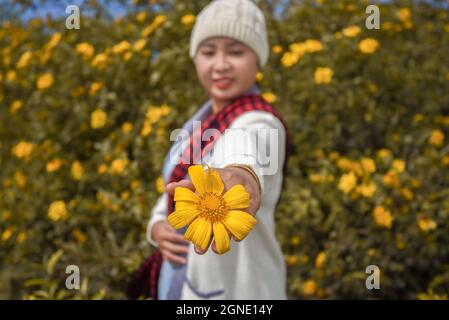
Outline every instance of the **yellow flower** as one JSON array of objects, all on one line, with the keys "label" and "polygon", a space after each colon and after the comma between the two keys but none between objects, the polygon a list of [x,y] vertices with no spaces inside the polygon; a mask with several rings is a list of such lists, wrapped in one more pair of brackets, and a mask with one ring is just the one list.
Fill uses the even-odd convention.
[{"label": "yellow flower", "polygon": [[27,179],[25,175],[21,171],[17,171],[16,173],[15,171],[14,178],[15,179],[17,186],[18,184],[19,188],[23,188],[25,186]]},{"label": "yellow flower", "polygon": [[357,187],[357,191],[365,197],[370,198],[373,196],[377,189],[377,187],[375,183],[373,182],[368,183],[370,184],[363,184]]},{"label": "yellow flower", "polygon": [[[444,31],[449,33],[449,24],[446,24],[444,27]],[[449,76],[448,79],[449,81]]]},{"label": "yellow flower", "polygon": [[429,138],[429,143],[434,145],[437,146],[442,146],[444,142],[444,139],[445,137],[443,132],[439,130],[433,130],[431,135]]},{"label": "yellow flower", "polygon": [[142,29],[141,36],[143,37],[147,37],[151,35],[155,30],[167,20],[167,17],[164,15],[157,15],[151,24],[143,30]]},{"label": "yellow flower", "polygon": [[121,174],[125,169],[129,163],[129,160],[127,159],[116,159],[111,163],[110,172],[113,174]]},{"label": "yellow flower", "polygon": [[163,193],[165,190],[165,184],[164,180],[162,176],[159,176],[156,181],[156,189],[158,193]]},{"label": "yellow flower", "polygon": [[369,158],[362,158],[361,163],[361,165],[365,172],[369,174],[372,173],[374,173],[376,170],[376,166],[374,160],[373,160]]},{"label": "yellow flower", "polygon": [[324,48],[323,47],[322,43],[318,40],[309,39],[304,42],[304,44],[306,52],[312,53],[320,51]]},{"label": "yellow flower", "polygon": [[309,176],[309,181],[313,183],[318,184],[322,182],[323,182],[324,178],[321,174],[317,173],[311,173]]},{"label": "yellow flower", "polygon": [[315,71],[314,76],[316,85],[317,84],[327,84],[331,82],[334,73],[332,69],[325,67],[318,67]]},{"label": "yellow flower", "polygon": [[22,108],[23,104],[24,103],[20,100],[16,100],[12,102],[10,108],[10,112],[13,114],[17,113],[16,112]]},{"label": "yellow flower", "polygon": [[279,54],[283,52],[283,49],[281,45],[276,45],[272,47],[272,52],[276,54]]},{"label": "yellow flower", "polygon": [[297,256],[293,255],[287,257],[287,263],[289,266],[293,266],[297,265],[298,261]]},{"label": "yellow flower", "polygon": [[95,95],[98,91],[102,88],[103,84],[99,82],[95,82],[93,83],[92,83],[89,89],[88,95],[89,94],[91,96]]},{"label": "yellow flower", "polygon": [[298,55],[291,52],[285,52],[282,57],[281,60],[282,65],[286,68],[288,68],[292,66],[298,62],[300,57]]},{"label": "yellow flower", "polygon": [[353,171],[350,172],[350,173],[342,175],[342,176],[340,179],[338,188],[342,191],[347,194],[352,190],[355,188],[357,182],[357,178]]},{"label": "yellow flower", "polygon": [[316,282],[313,280],[309,280],[305,282],[303,288],[303,294],[307,296],[314,295],[318,288]]},{"label": "yellow flower", "polygon": [[4,210],[2,214],[2,222],[4,222],[8,221],[11,217],[11,212],[7,210]]},{"label": "yellow flower", "polygon": [[207,173],[200,164],[189,167],[189,175],[196,190],[196,193],[187,188],[177,187],[175,190],[174,200],[176,201],[176,211],[168,216],[168,221],[174,228],[178,229],[190,224],[184,236],[185,239],[192,242],[204,251],[209,247],[213,235],[218,253],[222,254],[230,250],[230,233],[238,240],[243,240],[249,233],[256,223],[256,219],[248,213],[241,210],[248,208],[250,201],[250,195],[242,185],[236,185],[231,188],[223,195],[224,188],[224,184],[218,172],[210,168]]},{"label": "yellow flower", "polygon": [[193,24],[194,23],[196,19],[195,15],[191,14],[186,14],[188,15],[184,15],[181,20],[182,22],[185,26],[189,26]]},{"label": "yellow flower", "polygon": [[7,81],[12,82],[14,82],[17,78],[17,73],[13,70],[9,70],[6,75],[6,77]]},{"label": "yellow flower", "polygon": [[107,119],[107,115],[103,110],[99,109],[98,109],[91,113],[91,127],[94,129],[98,129],[104,127],[106,123]]},{"label": "yellow flower", "polygon": [[404,172],[405,168],[405,162],[401,159],[394,159],[392,163],[392,167],[396,172],[400,173]]},{"label": "yellow flower", "polygon": [[388,186],[396,187],[400,185],[400,181],[396,171],[390,170],[388,173],[383,176],[383,183]]},{"label": "yellow flower", "polygon": [[30,61],[32,57],[32,55],[31,51],[26,51],[26,52],[22,54],[17,63],[16,66],[17,69],[21,69],[26,67],[28,66]]},{"label": "yellow flower", "polygon": [[47,89],[53,85],[54,81],[53,75],[51,73],[47,73],[42,75],[37,79],[37,87],[39,90],[43,90]]},{"label": "yellow flower", "polygon": [[412,191],[411,190],[407,188],[403,188],[401,191],[402,195],[408,200],[412,200],[414,195]]},{"label": "yellow flower", "polygon": [[449,155],[445,155],[441,160],[441,164],[444,166],[449,166]]},{"label": "yellow flower", "polygon": [[71,174],[72,178],[76,180],[80,180],[82,177],[84,173],[84,169],[82,165],[79,161],[76,161],[72,163],[71,170]]},{"label": "yellow flower", "polygon": [[20,159],[23,158],[27,157],[31,154],[34,149],[35,145],[31,143],[29,143],[25,141],[22,141],[12,148],[12,154],[18,158]]},{"label": "yellow flower", "polygon": [[87,237],[79,228],[75,228],[72,232],[73,237],[80,243],[84,243],[87,239]]},{"label": "yellow flower", "polygon": [[98,168],[97,170],[98,174],[102,175],[107,172],[108,168],[109,167],[105,164],[101,164]]},{"label": "yellow flower", "polygon": [[123,59],[125,62],[130,60],[132,58],[133,54],[132,52],[126,52],[123,57]]},{"label": "yellow flower", "polygon": [[270,92],[267,92],[262,94],[263,99],[267,101],[268,103],[272,103],[276,101],[277,99],[276,95]]},{"label": "yellow flower", "polygon": [[258,81],[262,81],[263,79],[263,74],[261,72],[257,72],[256,76],[256,80]]},{"label": "yellow flower", "polygon": [[26,240],[27,236],[25,231],[21,231],[21,233],[20,231],[17,237],[17,241],[18,243],[22,243]]},{"label": "yellow flower", "polygon": [[143,11],[141,12],[140,12],[136,15],[136,19],[138,22],[142,22],[146,20],[148,15],[147,16],[147,12]]},{"label": "yellow flower", "polygon": [[4,242],[10,239],[13,234],[13,232],[11,228],[9,228],[7,229],[3,232],[1,236],[1,240]]},{"label": "yellow flower", "polygon": [[53,48],[57,45],[58,45],[61,39],[62,39],[62,35],[58,32],[57,32],[55,33],[54,33],[49,41],[46,45],[46,47],[48,50]]},{"label": "yellow flower", "polygon": [[392,152],[388,149],[382,149],[378,150],[377,154],[380,158],[384,159],[385,158],[391,157],[392,156]]},{"label": "yellow flower", "polygon": [[324,252],[320,252],[317,256],[315,260],[315,267],[319,269],[322,268],[325,262],[326,258],[326,253]]},{"label": "yellow flower", "polygon": [[147,43],[148,42],[144,39],[140,39],[136,41],[133,45],[133,50],[136,51],[140,51],[145,48],[145,47]]},{"label": "yellow flower", "polygon": [[379,43],[376,39],[370,38],[365,38],[359,42],[359,50],[363,53],[367,54],[371,54],[375,52],[377,49],[379,45]]},{"label": "yellow flower", "polygon": [[299,246],[301,242],[301,238],[299,236],[295,236],[291,238],[291,245],[294,246]]},{"label": "yellow flower", "polygon": [[48,216],[51,220],[56,221],[63,220],[67,220],[68,216],[66,205],[64,201],[59,200],[52,203],[51,204],[48,211]]},{"label": "yellow flower", "polygon": [[140,133],[140,135],[144,137],[149,135],[150,133],[151,135],[152,129],[152,128],[150,124],[146,121],[145,121]]},{"label": "yellow flower", "polygon": [[374,210],[373,209],[373,214],[375,222],[380,226],[387,228],[391,228],[393,220],[391,213],[382,206],[376,206]]},{"label": "yellow flower", "polygon": [[354,37],[358,35],[361,31],[361,28],[358,26],[351,26],[342,30],[342,34],[347,37]]},{"label": "yellow flower", "polygon": [[409,8],[402,8],[396,12],[396,15],[398,19],[402,22],[407,22],[411,17],[411,12]]},{"label": "yellow flower", "polygon": [[426,217],[419,217],[417,222],[419,227],[421,231],[426,232],[433,230],[437,228],[437,224],[436,223],[433,219]]},{"label": "yellow flower", "polygon": [[121,41],[121,42],[112,47],[112,52],[115,54],[121,54],[127,51],[127,50],[131,50],[131,44],[127,41]]},{"label": "yellow flower", "polygon": [[132,131],[133,129],[133,124],[129,122],[126,122],[122,124],[121,128],[123,133],[127,134],[128,133]]},{"label": "yellow flower", "polygon": [[77,45],[76,48],[77,53],[78,53],[84,56],[84,58],[88,59],[92,57],[93,56],[95,51],[94,47],[90,44],[86,42],[82,42]]},{"label": "yellow flower", "polygon": [[52,160],[48,162],[47,162],[46,166],[46,170],[49,172],[53,172],[59,170],[60,166],[61,168],[62,163],[61,159],[57,158],[56,158]]},{"label": "yellow flower", "polygon": [[98,53],[94,58],[91,63],[93,67],[98,67],[100,68],[104,66],[107,61],[107,54],[103,53]]}]

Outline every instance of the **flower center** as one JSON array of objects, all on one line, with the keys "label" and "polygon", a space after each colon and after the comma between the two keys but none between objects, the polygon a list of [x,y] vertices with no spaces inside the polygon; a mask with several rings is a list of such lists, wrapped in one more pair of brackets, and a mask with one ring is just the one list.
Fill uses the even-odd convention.
[{"label": "flower center", "polygon": [[220,196],[211,192],[206,192],[201,195],[200,194],[199,210],[202,216],[212,222],[217,222],[222,220],[225,216],[229,210],[223,198]]}]

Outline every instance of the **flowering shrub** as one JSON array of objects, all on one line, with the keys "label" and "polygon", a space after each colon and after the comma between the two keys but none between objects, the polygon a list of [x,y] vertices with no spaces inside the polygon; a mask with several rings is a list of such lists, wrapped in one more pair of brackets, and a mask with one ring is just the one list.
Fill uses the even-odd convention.
[{"label": "flowering shrub", "polygon": [[[449,290],[449,151],[447,139],[449,121],[449,12],[435,3],[425,4],[409,1],[381,5],[381,29],[367,31],[365,24],[367,1],[321,1],[282,6],[276,1],[262,1],[261,6],[266,13],[272,50],[269,65],[256,77],[265,98],[280,110],[288,124],[296,150],[289,160],[289,170],[276,215],[277,236],[283,248],[288,268],[288,291],[290,298],[446,298]],[[151,208],[165,187],[160,175],[163,159],[168,149],[170,131],[181,126],[206,98],[188,56],[189,35],[197,13],[208,1],[176,1],[135,1],[128,15],[111,21],[100,14],[96,18],[82,17],[81,30],[67,30],[62,19],[9,20],[0,24],[0,298],[99,299],[123,299],[132,273],[152,250],[144,239]],[[76,291],[66,290],[67,265],[79,265],[82,289]],[[367,290],[365,268],[376,264],[380,270],[380,290]]]}]

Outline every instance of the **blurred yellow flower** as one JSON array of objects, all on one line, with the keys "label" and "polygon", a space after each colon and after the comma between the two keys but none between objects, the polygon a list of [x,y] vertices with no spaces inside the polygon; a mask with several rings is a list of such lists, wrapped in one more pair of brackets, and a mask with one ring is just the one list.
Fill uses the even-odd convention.
[{"label": "blurred yellow flower", "polygon": [[130,60],[132,58],[133,54],[133,53],[129,51],[127,52],[123,55],[123,59],[125,62]]},{"label": "blurred yellow flower", "polygon": [[329,158],[331,161],[335,161],[339,160],[340,156],[339,152],[335,151],[332,151],[331,153],[330,151]]},{"label": "blurred yellow flower", "polygon": [[359,186],[357,188],[358,193],[359,193],[365,197],[370,198],[373,196],[377,189],[377,187],[375,183],[373,182],[369,182],[371,183],[366,183],[362,184]]},{"label": "blurred yellow flower", "polygon": [[148,42],[144,39],[140,39],[136,41],[133,45],[133,50],[136,51],[140,51],[145,48],[145,47],[147,43]]},{"label": "blurred yellow flower", "polygon": [[129,160],[127,159],[115,159],[111,164],[110,169],[110,173],[113,174],[119,174],[123,173],[123,172],[128,165],[129,164]]},{"label": "blurred yellow flower", "polygon": [[426,217],[420,216],[422,217],[419,217],[417,222],[420,230],[424,232],[427,232],[433,230],[437,228],[437,224],[433,219]]},{"label": "blurred yellow flower", "polygon": [[291,255],[289,256],[288,256],[286,260],[287,260],[287,265],[289,266],[293,266],[297,265],[298,261],[297,256],[295,255]]},{"label": "blurred yellow flower", "polygon": [[16,66],[17,69],[22,69],[28,66],[30,61],[32,57],[32,55],[31,51],[26,51],[26,52],[22,54],[17,63]]},{"label": "blurred yellow flower", "polygon": [[131,50],[132,48],[131,44],[127,41],[121,41],[121,42],[117,44],[112,47],[112,52],[115,54],[121,54],[127,51],[127,50]]},{"label": "blurred yellow flower", "polygon": [[304,42],[304,44],[306,52],[311,53],[317,52],[323,50],[323,46],[321,42],[319,40],[309,39]]},{"label": "blurred yellow flower", "polygon": [[441,164],[444,166],[449,166],[449,155],[445,155],[441,160]]},{"label": "blurred yellow flower", "polygon": [[82,42],[82,43],[77,44],[76,48],[76,52],[80,54],[85,58],[88,59],[92,57],[93,56],[95,51],[94,47],[90,44],[86,42]]},{"label": "blurred yellow flower", "polygon": [[317,84],[327,84],[331,82],[334,73],[332,69],[325,67],[317,67],[314,74],[315,82]]},{"label": "blurred yellow flower", "polygon": [[55,158],[48,162],[47,162],[46,166],[46,170],[49,172],[54,172],[58,170],[62,165],[62,160],[59,158]]},{"label": "blurred yellow flower", "polygon": [[397,18],[402,22],[407,22],[411,17],[411,10],[408,8],[400,8],[396,13]]},{"label": "blurred yellow flower", "polygon": [[10,109],[9,109],[11,114],[15,114],[16,112],[22,108],[23,104],[24,103],[20,100],[14,100],[11,104]]},{"label": "blurred yellow flower", "polygon": [[263,73],[259,72],[257,72],[256,77],[257,82],[258,81],[262,81],[263,79]]},{"label": "blurred yellow flower", "polygon": [[433,130],[430,137],[429,138],[429,143],[436,146],[442,146],[444,142],[444,139],[445,137],[443,132],[439,130]]},{"label": "blurred yellow flower", "polygon": [[93,82],[90,87],[89,90],[88,94],[91,96],[95,95],[103,86],[103,84],[99,82]]},{"label": "blurred yellow flower", "polygon": [[7,229],[2,233],[1,238],[2,241],[5,242],[10,239],[13,234],[12,228],[9,228]]},{"label": "blurred yellow flower", "polygon": [[358,26],[351,26],[342,30],[342,34],[347,37],[354,37],[358,35],[361,31],[361,28]]},{"label": "blurred yellow flower", "polygon": [[105,164],[101,164],[98,168],[97,170],[98,174],[102,175],[107,172],[108,168],[109,167]]},{"label": "blurred yellow flower", "polygon": [[396,172],[400,173],[404,172],[405,168],[405,162],[401,159],[394,159],[392,163],[392,167]]},{"label": "blurred yellow flower", "polygon": [[165,184],[164,180],[162,176],[159,176],[156,181],[156,188],[157,192],[161,194],[162,193],[165,191]]},{"label": "blurred yellow flower", "polygon": [[31,143],[24,141],[22,141],[20,142],[12,148],[12,154],[18,158],[20,159],[23,158],[28,157],[33,151],[35,147],[35,145]]},{"label": "blurred yellow flower", "polygon": [[189,26],[193,24],[194,23],[196,19],[195,15],[191,14],[186,14],[188,15],[184,15],[181,20],[182,22],[185,26]]},{"label": "blurred yellow flower", "polygon": [[84,243],[87,239],[87,237],[79,228],[75,228],[72,232],[73,237],[80,243]]},{"label": "blurred yellow flower", "polygon": [[270,92],[266,92],[262,94],[263,99],[269,103],[272,103],[276,101],[277,99],[276,95]]},{"label": "blurred yellow flower", "polygon": [[402,194],[405,199],[409,200],[409,201],[413,199],[414,195],[412,191],[411,190],[407,188],[403,188],[401,191]]},{"label": "blurred yellow flower", "polygon": [[91,119],[90,123],[92,128],[95,129],[99,129],[104,127],[107,121],[107,115],[103,110],[99,109],[98,109],[91,113]]},{"label": "blurred yellow flower", "polygon": [[82,165],[79,161],[74,161],[71,166],[71,175],[74,180],[81,180],[81,179],[84,174],[84,169]]},{"label": "blurred yellow flower", "polygon": [[150,124],[149,123],[145,121],[140,133],[140,135],[144,137],[148,136],[152,132],[152,128]]},{"label": "blurred yellow flower", "polygon": [[274,45],[272,48],[272,52],[276,54],[279,54],[283,52],[283,47],[280,45]]},{"label": "blurred yellow flower", "polygon": [[353,170],[354,166],[354,162],[349,159],[345,157],[341,157],[337,162],[337,166],[342,170],[345,171],[349,171]]},{"label": "blurred yellow flower", "polygon": [[319,269],[321,269],[324,265],[326,258],[326,253],[324,252],[320,252],[317,256],[315,260],[315,267]]},{"label": "blurred yellow flower", "polygon": [[299,246],[301,242],[301,238],[298,236],[293,236],[290,241],[291,245],[297,247],[295,246]]},{"label": "blurred yellow flower", "polygon": [[8,210],[3,210],[2,215],[2,222],[5,222],[9,220],[11,216],[11,212]]},{"label": "blurred yellow flower", "polygon": [[143,11],[141,12],[139,12],[136,16],[136,20],[141,23],[145,21],[146,20],[148,16],[147,12]]},{"label": "blurred yellow flower", "polygon": [[103,53],[98,53],[94,58],[91,63],[93,67],[96,67],[103,68],[107,61],[107,54]]},{"label": "blurred yellow flower", "polygon": [[379,42],[376,39],[372,38],[365,38],[359,42],[359,50],[363,53],[367,54],[371,54],[375,52],[379,46]]},{"label": "blurred yellow flower", "polygon": [[65,202],[61,200],[57,201],[54,201],[50,206],[48,212],[48,216],[51,220],[56,221],[63,220],[67,220],[68,216],[68,214]]},{"label": "blurred yellow flower", "polygon": [[62,35],[58,32],[57,32],[53,34],[49,41],[46,45],[46,49],[49,50],[53,48],[58,45],[62,38]]},{"label": "blurred yellow flower", "polygon": [[127,134],[128,133],[132,131],[133,129],[133,124],[130,122],[126,122],[122,124],[121,128],[123,133]]},{"label": "blurred yellow flower", "polygon": [[373,211],[373,214],[375,222],[380,226],[387,228],[391,228],[393,220],[391,213],[382,206],[376,206]]},{"label": "blurred yellow flower", "polygon": [[394,187],[398,187],[400,185],[400,181],[398,176],[396,172],[391,170],[390,169],[383,177],[383,183],[388,186]]},{"label": "blurred yellow flower", "polygon": [[376,170],[376,166],[374,160],[369,158],[362,158],[360,162],[363,169],[366,173],[371,174],[369,173],[374,173]]},{"label": "blurred yellow flower", "polygon": [[323,182],[324,178],[321,174],[317,173],[313,173],[309,174],[309,181],[313,183],[318,184],[322,182]]},{"label": "blurred yellow flower", "polygon": [[303,286],[303,294],[307,296],[310,296],[316,293],[318,288],[316,282],[313,280],[309,280],[305,282]]},{"label": "blurred yellow flower", "polygon": [[286,68],[288,68],[292,66],[298,62],[300,57],[297,55],[291,52],[285,52],[282,57],[281,60],[282,65]]},{"label": "blurred yellow flower", "polygon": [[21,171],[16,171],[14,175],[14,178],[19,188],[23,188],[25,185],[27,181],[27,179],[23,172]]},{"label": "blurred yellow flower", "polygon": [[20,231],[17,237],[17,243],[23,243],[27,238],[26,232],[25,231],[21,231],[21,233]]},{"label": "blurred yellow flower", "polygon": [[42,75],[37,79],[37,87],[39,90],[43,90],[47,89],[53,85],[54,81],[53,75],[50,73],[46,73]]},{"label": "blurred yellow flower", "polygon": [[142,30],[141,35],[143,37],[147,37],[151,35],[155,30],[167,20],[167,18],[166,16],[161,14],[162,15],[157,15],[153,21],[149,26]]},{"label": "blurred yellow flower", "polygon": [[357,183],[357,178],[353,171],[351,171],[351,172],[347,174],[343,174],[340,179],[338,187],[339,189],[340,190],[347,194],[354,189]]},{"label": "blurred yellow flower", "polygon": [[10,82],[13,82],[17,80],[17,73],[13,70],[9,70],[6,75],[6,80]]},{"label": "blurred yellow flower", "polygon": [[391,157],[392,156],[392,152],[388,149],[384,149],[386,148],[378,150],[377,154],[380,158],[384,159],[385,158]]}]

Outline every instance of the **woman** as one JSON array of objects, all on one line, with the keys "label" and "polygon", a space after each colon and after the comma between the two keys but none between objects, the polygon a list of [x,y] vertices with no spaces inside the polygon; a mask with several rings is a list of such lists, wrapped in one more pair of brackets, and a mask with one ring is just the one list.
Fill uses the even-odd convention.
[{"label": "woman", "polygon": [[[150,243],[159,248],[163,260],[159,278],[152,274],[153,281],[158,281],[158,299],[286,299],[286,275],[282,252],[276,240],[274,218],[275,208],[282,188],[283,170],[286,154],[286,129],[279,115],[270,105],[261,98],[255,83],[257,73],[267,63],[269,52],[264,16],[258,7],[250,0],[216,0],[207,5],[198,16],[191,35],[190,52],[200,81],[211,99],[183,126],[192,136],[207,129],[217,129],[221,134],[209,147],[208,158],[201,158],[201,163],[218,171],[225,185],[225,191],[237,184],[243,185],[250,195],[251,202],[246,211],[256,217],[258,223],[245,239],[239,243],[233,242],[231,250],[225,254],[218,255],[213,240],[209,250],[203,251],[184,240],[182,235],[185,229],[176,231],[167,223],[167,213],[173,212],[173,196],[175,188],[180,186],[196,190],[186,174],[188,165],[181,163],[179,155],[190,146],[185,142],[174,144],[166,158],[163,171],[164,180],[170,182],[166,187],[166,191],[158,200],[152,212],[147,231],[147,237]],[[260,134],[260,128],[275,133],[275,143],[270,145],[271,158],[277,167],[267,170],[260,163],[261,150],[266,153],[265,148],[272,140]],[[202,121],[200,131],[194,129],[193,120]],[[204,156],[207,143],[201,143],[201,149]]]}]

